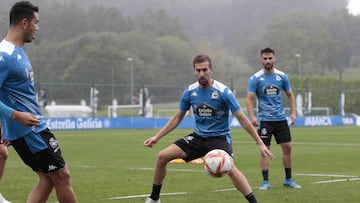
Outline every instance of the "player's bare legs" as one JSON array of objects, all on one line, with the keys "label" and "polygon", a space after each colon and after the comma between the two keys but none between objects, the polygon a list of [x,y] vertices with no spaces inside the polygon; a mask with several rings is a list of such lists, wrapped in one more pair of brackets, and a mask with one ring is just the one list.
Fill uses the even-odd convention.
[{"label": "player's bare legs", "polygon": [[50,174],[38,173],[39,177],[39,182],[33,189],[30,194],[28,198],[27,203],[35,203],[33,202],[40,203],[45,203],[49,195],[53,188],[55,188],[58,201],[61,203],[76,203],[77,201],[76,196],[72,188],[70,178],[70,172],[65,164],[65,167],[56,172]]},{"label": "player's bare legs", "polygon": [[285,179],[283,183],[284,186],[298,189],[302,187],[301,186],[295,182],[295,181],[292,177],[291,171],[292,169],[292,158],[291,151],[292,147],[291,146],[291,142],[286,142],[288,143],[282,143],[281,146],[283,152],[283,156],[282,159],[285,171]]},{"label": "player's bare legs", "polygon": [[[270,184],[268,175],[269,173],[269,162],[268,157],[261,155],[260,156],[260,165],[262,172],[263,178],[263,182],[259,188],[261,190],[266,190],[270,188]],[[268,150],[270,150],[270,146],[267,146]]]},{"label": "player's bare legs", "polygon": [[[260,166],[262,170],[268,170],[269,166],[269,162],[268,157],[262,156],[261,154],[260,161]],[[267,147],[270,151],[270,146],[268,146]]]},{"label": "player's bare legs", "polygon": [[67,166],[66,164],[63,168],[56,173],[52,174],[48,174],[51,179],[54,185],[56,191],[57,197],[60,203],[76,203],[77,201],[76,196],[73,190],[71,183],[71,179],[70,172]]},{"label": "player's bare legs", "polygon": [[[7,144],[9,143],[0,143],[0,180],[1,180],[4,173],[6,161],[8,157],[8,153]],[[3,197],[1,193],[0,194],[0,201],[2,202],[4,202],[2,201],[7,202],[5,198]],[[3,142],[1,139],[1,132],[0,135],[0,141]],[[1,124],[0,127],[1,129]]]},{"label": "player's bare legs", "polygon": [[167,171],[166,167],[168,163],[172,160],[176,158],[184,158],[186,154],[177,145],[173,144],[171,144],[166,148],[158,153],[156,160],[154,172],[153,177],[153,183],[152,192],[149,198],[147,198],[146,203],[150,202],[151,203],[156,202],[160,202],[159,197],[160,199],[160,193],[162,185],[162,183],[166,175]]},{"label": "player's bare legs", "polygon": [[234,165],[233,164],[233,168],[230,170],[229,175],[229,176],[237,190],[239,191],[245,196],[251,193],[252,191],[252,190],[248,181],[241,171]]},{"label": "player's bare legs", "polygon": [[282,159],[284,167],[285,168],[291,168],[291,143],[289,142],[287,143],[283,143],[281,144],[282,152],[283,152]]},{"label": "player's bare legs", "polygon": [[153,184],[159,185],[162,184],[164,177],[165,179],[166,173],[166,167],[168,163],[172,160],[176,158],[183,158],[186,156],[185,152],[180,149],[177,145],[173,144],[172,144],[166,148],[158,153],[156,161],[153,179]]},{"label": "player's bare legs", "polygon": [[5,144],[0,144],[0,181],[2,177],[5,169],[5,166],[8,155],[8,151],[7,146],[3,145]]},{"label": "player's bare legs", "polygon": [[254,195],[250,185],[247,179],[241,171],[233,164],[232,168],[228,174],[233,183],[237,190],[241,192],[246,199],[251,203],[257,203],[257,201]]},{"label": "player's bare legs", "polygon": [[48,176],[43,173],[39,172],[38,171],[39,181],[33,188],[28,197],[27,202],[28,203],[35,203],[33,202],[40,203],[46,203],[47,200],[53,188],[53,185],[50,178],[46,177]]}]

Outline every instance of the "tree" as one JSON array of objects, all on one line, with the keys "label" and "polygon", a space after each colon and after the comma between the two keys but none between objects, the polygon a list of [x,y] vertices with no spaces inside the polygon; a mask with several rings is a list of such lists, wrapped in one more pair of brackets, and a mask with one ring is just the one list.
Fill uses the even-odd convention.
[{"label": "tree", "polygon": [[[261,44],[272,47],[276,50],[278,57],[278,65],[285,71],[292,73],[298,73],[298,67],[295,55],[300,53],[301,57],[302,72],[310,74],[315,73],[323,73],[326,69],[330,70],[336,68],[336,61],[339,55],[338,47],[336,42],[332,37],[330,30],[326,25],[326,20],[325,16],[313,13],[295,12],[287,15],[279,19],[274,19],[267,28],[262,40]],[[259,52],[260,48],[256,50]]]}]

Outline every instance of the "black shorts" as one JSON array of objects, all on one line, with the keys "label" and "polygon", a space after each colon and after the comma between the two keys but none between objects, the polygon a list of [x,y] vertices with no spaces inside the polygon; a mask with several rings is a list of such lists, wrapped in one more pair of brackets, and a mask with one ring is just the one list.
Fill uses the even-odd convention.
[{"label": "black shorts", "polygon": [[[56,139],[49,129],[45,129],[47,130],[42,131],[38,134],[34,133],[18,139],[13,141],[11,141],[12,145],[19,155],[25,164],[29,166],[34,171],[38,172],[49,173],[57,171],[65,166],[65,162],[62,156],[60,148]],[[37,136],[41,136],[39,139],[43,141],[47,148],[44,149],[35,153],[32,152],[30,148],[32,144],[31,142],[38,142],[38,139],[34,138]]]},{"label": "black shorts", "polygon": [[277,144],[286,143],[291,141],[291,136],[289,127],[286,120],[282,121],[261,121],[259,130],[258,131],[260,137],[266,146],[270,146],[271,142],[272,135],[274,135]]},{"label": "black shorts", "polygon": [[221,149],[225,151],[230,155],[233,157],[233,151],[232,147],[227,141],[225,136],[220,136],[208,137],[204,138],[199,136],[194,133],[192,133],[174,142],[177,146],[178,146],[186,153],[186,157],[184,158],[183,158],[186,162],[199,158],[203,157],[208,152],[214,149]]}]

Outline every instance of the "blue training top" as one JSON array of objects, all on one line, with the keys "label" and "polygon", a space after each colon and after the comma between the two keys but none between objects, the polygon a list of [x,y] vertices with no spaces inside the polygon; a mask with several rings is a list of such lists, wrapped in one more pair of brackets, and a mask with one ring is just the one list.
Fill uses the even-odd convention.
[{"label": "blue training top", "polygon": [[226,136],[228,141],[231,145],[231,138],[229,124],[229,110],[233,113],[237,111],[241,108],[234,95],[230,89],[226,86],[218,81],[214,80],[212,87],[206,88],[201,88],[198,82],[196,82],[188,86],[188,87],[183,93],[181,97],[179,109],[182,111],[188,111],[191,106],[195,117],[195,133],[201,137],[222,136]]},{"label": "blue training top", "polygon": [[261,70],[251,76],[248,85],[248,93],[256,94],[258,101],[258,116],[261,121],[278,121],[285,120],[286,116],[284,111],[282,99],[282,91],[288,92],[291,91],[291,86],[288,77],[284,72],[274,69],[274,72],[272,74],[268,74]]},{"label": "blue training top", "polygon": [[[46,129],[47,127],[40,112],[35,93],[34,86],[33,70],[29,60],[23,48],[24,47],[18,47],[4,39],[0,44],[0,117],[2,125],[4,139],[11,141],[19,138],[33,132],[37,133]],[[14,120],[11,117],[14,110],[30,113],[40,118],[40,122],[38,126],[32,127],[25,126]]]}]

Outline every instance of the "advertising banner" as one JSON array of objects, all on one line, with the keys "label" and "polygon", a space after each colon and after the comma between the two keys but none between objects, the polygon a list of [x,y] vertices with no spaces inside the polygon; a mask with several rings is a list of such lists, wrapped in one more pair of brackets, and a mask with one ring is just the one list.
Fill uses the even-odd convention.
[{"label": "advertising banner", "polygon": [[[49,128],[53,130],[77,130],[100,129],[147,129],[160,128],[165,125],[170,118],[155,118],[133,117],[119,117],[115,118],[105,117],[73,117],[69,118],[46,118],[46,121]],[[297,117],[296,123],[292,126],[301,127],[333,126],[352,126],[359,125],[358,116],[354,115],[350,115],[348,116],[307,116]],[[194,128],[194,117],[185,117],[178,127],[179,128]],[[230,117],[229,123],[231,128],[237,127],[241,127],[241,126],[235,117]]]}]

